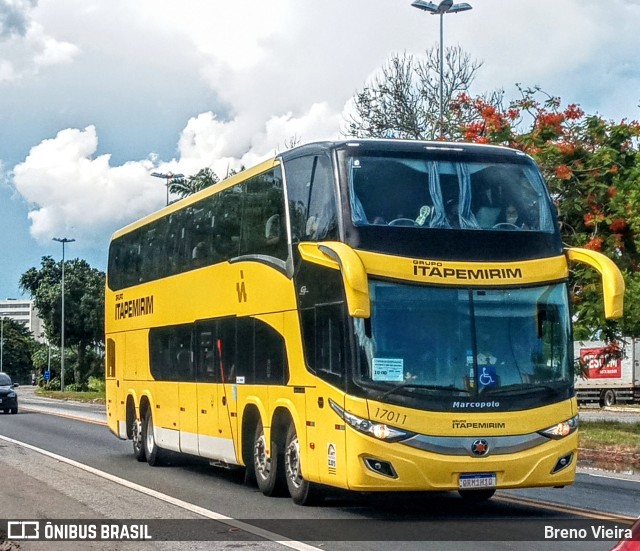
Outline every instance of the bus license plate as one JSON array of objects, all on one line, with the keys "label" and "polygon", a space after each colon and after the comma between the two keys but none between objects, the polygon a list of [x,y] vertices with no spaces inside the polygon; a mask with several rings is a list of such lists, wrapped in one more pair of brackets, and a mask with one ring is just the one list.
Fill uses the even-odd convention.
[{"label": "bus license plate", "polygon": [[474,474],[461,474],[459,480],[459,489],[477,489],[496,488],[496,473],[476,473]]}]

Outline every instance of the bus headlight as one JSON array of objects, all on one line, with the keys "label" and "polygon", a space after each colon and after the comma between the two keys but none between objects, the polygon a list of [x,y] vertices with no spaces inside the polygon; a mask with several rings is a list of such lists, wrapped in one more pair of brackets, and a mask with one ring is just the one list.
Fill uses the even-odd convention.
[{"label": "bus headlight", "polygon": [[575,417],[540,431],[538,433],[549,438],[554,439],[560,439],[565,437],[571,434],[577,430],[579,423],[579,419],[577,415]]},{"label": "bus headlight", "polygon": [[376,423],[347,412],[337,404],[333,400],[329,399],[329,405],[339,416],[348,425],[359,432],[375,438],[389,442],[395,442],[404,440],[412,437],[414,433],[406,431],[380,423]]}]

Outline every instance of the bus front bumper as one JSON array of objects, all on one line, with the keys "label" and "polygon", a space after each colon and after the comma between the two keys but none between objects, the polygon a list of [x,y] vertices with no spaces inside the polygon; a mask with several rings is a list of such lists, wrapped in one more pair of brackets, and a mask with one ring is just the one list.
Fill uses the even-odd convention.
[{"label": "bus front bumper", "polygon": [[[347,447],[353,460],[349,462],[347,477],[349,489],[359,491],[446,491],[459,490],[476,474],[479,487],[494,487],[498,489],[572,485],[575,477],[578,439],[577,432],[559,440],[549,439],[538,445],[522,451],[476,457],[469,455],[453,455],[429,452],[398,443],[383,443],[349,430]],[[495,481],[495,486],[491,486],[491,480]]]}]

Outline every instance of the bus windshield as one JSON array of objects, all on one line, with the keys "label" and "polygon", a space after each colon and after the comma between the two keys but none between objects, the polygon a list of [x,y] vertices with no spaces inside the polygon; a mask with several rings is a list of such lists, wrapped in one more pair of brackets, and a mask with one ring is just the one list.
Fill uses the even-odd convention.
[{"label": "bus windshield", "polygon": [[423,228],[478,230],[527,230],[551,233],[555,231],[550,206],[546,196],[545,184],[535,164],[527,157],[510,156],[508,160],[466,152],[454,154],[444,148],[425,149],[421,152],[371,152],[347,157],[351,214],[354,226],[378,225],[407,226]]},{"label": "bus windshield", "polygon": [[573,380],[570,344],[570,322],[566,286],[562,284],[516,289],[449,289],[372,281],[370,285],[372,304],[371,320],[354,319],[356,338],[362,360],[358,383],[365,387],[378,389],[385,400],[393,401],[390,396],[421,396],[426,400],[444,396],[473,397],[499,397],[503,403],[519,401],[525,392],[530,396],[538,396],[542,404],[559,391],[568,392]]}]

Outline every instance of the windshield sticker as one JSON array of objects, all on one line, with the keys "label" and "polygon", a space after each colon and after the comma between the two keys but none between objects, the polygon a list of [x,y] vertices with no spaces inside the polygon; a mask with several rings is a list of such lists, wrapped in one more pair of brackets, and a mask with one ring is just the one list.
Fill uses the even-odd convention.
[{"label": "windshield sticker", "polygon": [[373,373],[372,378],[374,381],[397,382],[402,382],[404,379],[404,360],[401,358],[373,358]]},{"label": "windshield sticker", "polygon": [[479,366],[479,369],[482,369],[478,379],[481,387],[493,387],[497,386],[497,380],[496,369],[494,365],[487,366]]}]

